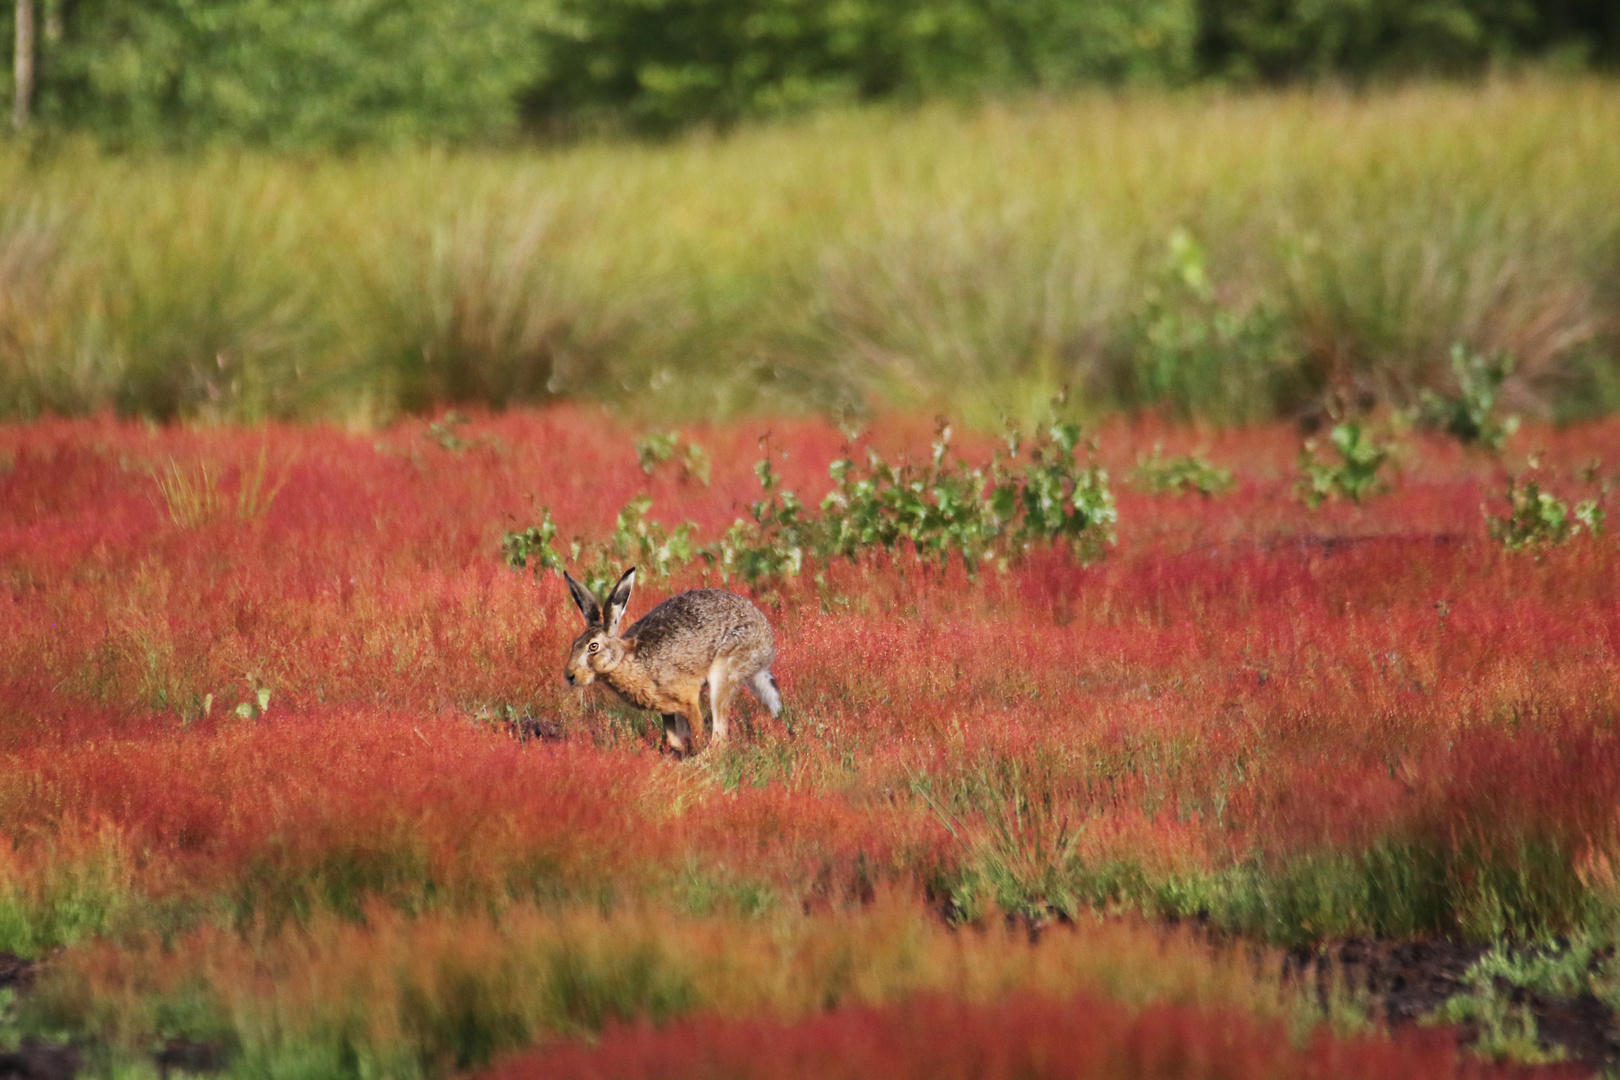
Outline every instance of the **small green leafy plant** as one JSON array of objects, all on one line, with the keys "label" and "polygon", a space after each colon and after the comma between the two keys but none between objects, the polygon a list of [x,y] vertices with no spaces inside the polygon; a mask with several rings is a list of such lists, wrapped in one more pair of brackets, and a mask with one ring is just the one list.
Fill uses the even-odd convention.
[{"label": "small green leafy plant", "polygon": [[1568,939],[1513,948],[1499,946],[1485,953],[1462,976],[1463,989],[1425,1019],[1429,1023],[1471,1023],[1479,1032],[1476,1050],[1486,1056],[1529,1064],[1541,1064],[1564,1059],[1563,1048],[1543,1045],[1528,998],[1573,1000],[1589,994],[1613,1008],[1620,985],[1612,948],[1605,948],[1591,935],[1582,933]]},{"label": "small green leafy plant", "polygon": [[1506,497],[1509,504],[1509,514],[1499,517],[1487,514],[1487,528],[1490,536],[1512,551],[1567,542],[1584,531],[1595,536],[1603,531],[1605,513],[1597,499],[1589,499],[1576,503],[1573,509],[1565,501],[1542,489],[1535,479],[1522,480],[1509,476]]},{"label": "small green leafy plant", "polygon": [[820,549],[821,522],[811,516],[795,493],[784,489],[767,456],[756,464],[755,469],[764,497],[750,506],[748,518],[736,520],[719,541],[704,548],[702,554],[711,566],[717,566],[724,580],[736,576],[751,582],[795,576],[802,571],[807,551],[814,552]]},{"label": "small green leafy plant", "polygon": [[503,555],[517,570],[532,564],[536,572],[578,565],[583,583],[598,590],[613,581],[624,561],[636,561],[657,578],[700,558],[726,581],[735,577],[752,583],[798,576],[808,564],[860,559],[865,553],[906,551],[944,566],[954,554],[972,574],[989,557],[1003,567],[1036,544],[1063,544],[1083,558],[1095,557],[1113,540],[1117,514],[1106,471],[1092,460],[1078,460],[1082,431],[1073,422],[1053,420],[1026,443],[1016,432],[1007,432],[1006,449],[981,468],[950,457],[951,428],[943,423],[927,463],[889,462],[870,449],[862,462],[846,457],[830,464],[833,489],[814,510],[784,487],[768,456],[755,465],[763,496],[716,541],[700,547],[692,543],[694,527],[688,522],[671,531],[646,518],[652,502],[641,495],[621,512],[613,535],[603,542],[573,541],[567,560],[556,549],[557,528],[547,509],[536,527],[504,535]]},{"label": "small green leafy plant", "polygon": [[557,529],[548,508],[543,508],[541,523],[520,532],[506,532],[501,546],[506,563],[516,570],[532,564],[536,575],[544,571],[558,572],[570,567],[585,586],[600,596],[620,576],[626,563],[633,563],[647,576],[661,580],[692,561],[698,552],[692,541],[695,525],[683,523],[671,531],[647,516],[653,502],[647,495],[639,495],[619,511],[613,532],[605,540],[591,541],[576,537],[571,541],[567,558],[556,550]]},{"label": "small green leafy plant", "polygon": [[460,453],[468,450],[473,443],[459,435],[457,429],[465,426],[470,422],[466,416],[454,411],[449,411],[439,420],[430,422],[422,434],[424,438],[435,443],[442,449],[449,453]]},{"label": "small green leafy plant", "polygon": [[1346,422],[1335,425],[1330,434],[1330,441],[1338,456],[1338,461],[1319,462],[1315,457],[1316,442],[1308,439],[1300,451],[1298,462],[1302,475],[1298,485],[1299,496],[1314,510],[1331,498],[1343,498],[1359,505],[1364,499],[1388,489],[1387,481],[1379,474],[1394,453],[1394,446],[1376,441],[1357,422]]},{"label": "small green leafy plant", "polygon": [[1452,346],[1450,364],[1457,386],[1457,396],[1442,396],[1428,390],[1422,392],[1416,415],[1417,423],[1451,435],[1464,445],[1478,445],[1499,453],[1520,424],[1517,415],[1499,415],[1497,407],[1501,385],[1514,371],[1515,361],[1511,354],[1500,352],[1491,357],[1471,353],[1459,342]]},{"label": "small green leafy plant", "polygon": [[1234,482],[1232,470],[1218,467],[1195,455],[1186,455],[1168,458],[1162,457],[1162,446],[1156,443],[1148,457],[1139,459],[1130,477],[1132,484],[1140,490],[1153,494],[1178,495],[1194,491],[1208,498],[1230,489]]},{"label": "small green leafy plant", "polygon": [[709,485],[711,474],[711,462],[706,452],[696,443],[683,439],[678,432],[653,431],[637,439],[634,446],[639,466],[645,474],[651,475],[662,466],[673,463],[679,470],[679,478],[684,482],[694,481],[703,486]]},{"label": "small green leafy plant", "polygon": [[1199,411],[1227,422],[1255,421],[1273,409],[1279,383],[1286,382],[1297,357],[1279,309],[1263,300],[1237,307],[1223,301],[1209,277],[1205,247],[1188,230],[1177,228],[1169,237],[1163,260],[1148,282],[1142,307],[1126,326],[1125,341],[1130,356],[1128,381],[1135,404],[1155,407],[1186,419]]},{"label": "small green leafy plant", "polygon": [[912,550],[918,557],[946,564],[955,554],[972,574],[991,555],[1003,566],[1037,543],[1063,543],[1083,558],[1095,557],[1113,540],[1117,514],[1106,471],[1094,462],[1080,463],[1075,455],[1081,442],[1079,425],[1054,419],[1026,443],[1012,430],[1006,434],[1006,452],[998,452],[986,467],[976,468],[950,456],[951,428],[942,422],[928,463],[890,463],[869,448],[863,463],[847,458],[833,462],[828,470],[834,486],[813,515],[793,492],[782,490],[767,461],[756,467],[767,496],[704,554],[727,577],[735,575],[749,581],[798,574],[808,558],[824,563],[841,558],[855,561],[866,552]]}]

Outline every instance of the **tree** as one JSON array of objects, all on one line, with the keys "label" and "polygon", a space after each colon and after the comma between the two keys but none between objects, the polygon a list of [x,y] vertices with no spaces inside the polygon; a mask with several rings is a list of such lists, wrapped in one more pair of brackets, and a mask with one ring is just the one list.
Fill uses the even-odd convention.
[{"label": "tree", "polygon": [[21,130],[28,126],[34,81],[34,0],[16,0],[15,15],[14,90],[12,121],[14,129]]}]

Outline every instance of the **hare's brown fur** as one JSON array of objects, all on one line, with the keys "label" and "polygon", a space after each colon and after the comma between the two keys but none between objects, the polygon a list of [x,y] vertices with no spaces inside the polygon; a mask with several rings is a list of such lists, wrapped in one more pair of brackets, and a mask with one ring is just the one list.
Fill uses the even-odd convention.
[{"label": "hare's brown fur", "polygon": [[708,685],[715,746],[728,739],[729,706],[739,685],[747,684],[776,716],[781,702],[770,667],[775,657],[774,634],[764,615],[745,598],[723,590],[699,588],[664,600],[620,635],[617,628],[633,588],[635,569],[630,568],[611,592],[605,616],[591,593],[565,573],[572,594],[587,622],[586,629],[574,642],[565,673],[571,685],[582,686],[599,679],[632,705],[663,714],[668,744],[680,755],[692,751],[694,735],[701,739],[703,724],[700,701],[702,686]]}]

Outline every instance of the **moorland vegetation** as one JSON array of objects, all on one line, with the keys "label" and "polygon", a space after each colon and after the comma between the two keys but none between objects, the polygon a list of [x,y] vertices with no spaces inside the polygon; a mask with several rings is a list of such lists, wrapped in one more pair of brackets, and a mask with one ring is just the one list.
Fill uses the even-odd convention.
[{"label": "moorland vegetation", "polygon": [[329,418],[360,425],[449,402],[490,406],[596,399],[634,416],[701,419],[756,412],[856,414],[873,407],[943,408],[983,429],[1009,414],[1030,422],[1062,386],[1091,417],[1120,407],[1235,424],[1375,401],[1403,409],[1450,388],[1453,346],[1487,359],[1509,353],[1519,366],[1502,389],[1509,411],[1560,421],[1603,413],[1619,400],[1620,100],[1608,81],[1529,78],[1470,86],[1428,85],[1361,95],[1336,89],[1079,96],[1014,104],[831,113],[789,124],[654,145],[605,141],[547,152],[401,149],[313,159],[221,150],[190,157],[113,156],[83,147],[33,160],[20,148],[0,149],[0,412],[13,417],[114,411],[157,419]]},{"label": "moorland vegetation", "polygon": [[[1620,99],[1602,69],[1620,57],[1620,20],[1600,0],[1354,0],[414,0],[410,2],[21,0],[0,12],[38,16],[25,131],[0,144],[0,1075],[437,1078],[492,1066],[504,1076],[1422,1077],[1576,1075],[1620,1061],[1620,763],[1615,523],[1620,387]],[[745,708],[729,742],[678,763],[662,753],[659,720],[561,679],[578,618],[555,570],[602,588],[634,562],[643,581],[629,616],[697,584],[744,591],[775,626],[782,713]]]},{"label": "moorland vegetation", "polygon": [[[159,427],[104,418],[1,428],[5,666],[0,708],[0,949],[47,959],[33,990],[5,1013],[8,1034],[72,1040],[108,1069],[139,1072],[169,1043],[220,1046],[241,1075],[434,1075],[619,1023],[695,1021],[648,1049],[610,1039],[604,1060],[726,1061],[756,1040],[820,1046],[825,1034],[791,1025],[829,1007],[861,1046],[943,1010],[975,1031],[1011,1010],[1052,1039],[1069,1030],[1039,1001],[1110,997],[1090,1037],[1121,1076],[1161,1075],[1154,1053],[1277,1075],[1370,1075],[1392,1056],[1439,1076],[1476,1069],[1448,1037],[1408,1044],[1367,1030],[1379,1002],[1287,978],[1282,952],[1348,937],[1443,938],[1505,948],[1448,1006],[1496,1053],[1547,1058],[1528,1005],[1493,981],[1501,969],[1562,998],[1614,1003],[1617,912],[1614,538],[1601,528],[1620,451],[1614,423],[1519,427],[1501,452],[1384,418],[1365,439],[1397,446],[1376,493],[1329,492],[1313,510],[1294,428],[1199,429],[1142,420],[1093,428],[1095,450],[1048,430],[1042,461],[1068,464],[1059,505],[1106,490],[1118,516],[1092,546],[1011,530],[985,539],[939,511],[977,474],[1021,477],[1001,440],[967,432],[940,451],[930,424],[891,419],[858,436],[814,419],[699,426],[650,441],[590,408],[404,422],[370,435],[323,426]],[[555,575],[513,571],[502,558],[535,524],[636,560],[653,521],[690,523],[693,552],[736,533],[773,556],[750,579],[698,554],[651,572],[632,618],[666,592],[706,582],[747,589],[776,624],[783,714],[745,713],[730,745],[679,765],[660,755],[658,718],[565,687],[560,672],[579,618]],[[783,553],[830,504],[832,518],[870,525],[863,543]],[[1510,536],[1528,482],[1570,514],[1585,502],[1587,527],[1546,528],[1540,499]],[[1241,937],[1257,954],[1166,927],[1165,919]],[[1363,466],[1322,444],[1309,461],[1353,478]],[[770,525],[789,492],[803,508],[794,532]],[[1552,959],[1520,967],[1516,951],[1539,942]],[[953,543],[985,544],[976,574]],[[1032,1053],[1023,1034],[982,1052]],[[988,486],[975,514],[1006,506]]]}]

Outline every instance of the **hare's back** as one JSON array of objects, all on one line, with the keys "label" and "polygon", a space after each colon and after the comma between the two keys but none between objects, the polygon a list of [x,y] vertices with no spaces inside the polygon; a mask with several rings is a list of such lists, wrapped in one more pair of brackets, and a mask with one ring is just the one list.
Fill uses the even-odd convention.
[{"label": "hare's back", "polygon": [[694,667],[707,666],[716,656],[741,651],[751,652],[774,651],[773,633],[764,615],[747,599],[725,590],[699,589],[679,594],[660,603],[630,627],[623,636],[636,642],[637,655],[644,660],[660,658],[689,660]]}]

